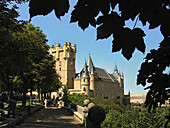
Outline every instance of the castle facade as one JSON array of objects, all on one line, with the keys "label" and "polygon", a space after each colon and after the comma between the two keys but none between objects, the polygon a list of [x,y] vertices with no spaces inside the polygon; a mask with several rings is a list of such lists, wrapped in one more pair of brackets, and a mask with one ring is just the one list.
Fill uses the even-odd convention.
[{"label": "castle facade", "polygon": [[74,43],[71,47],[71,43],[65,43],[67,42],[63,43],[63,47],[60,46],[60,44],[56,44],[56,48],[54,48],[54,45],[50,45],[49,53],[52,55],[56,62],[55,67],[55,69],[57,73],[59,76],[59,80],[61,81],[62,85],[66,85],[68,83],[70,89],[74,89],[75,70],[75,66],[76,52],[76,46]]},{"label": "castle facade", "polygon": [[108,73],[105,69],[97,67],[94,65],[90,55],[87,61],[84,65],[80,73],[75,73],[75,67],[76,51],[76,46],[74,43],[71,47],[71,43],[67,42],[64,43],[62,48],[60,44],[56,44],[56,48],[55,49],[53,45],[50,45],[49,53],[53,56],[56,61],[55,69],[59,76],[59,80],[61,81],[62,85],[66,85],[68,82],[70,94],[71,93],[83,93],[91,97],[96,97],[108,99],[117,99],[122,103],[124,99],[124,76],[119,73],[116,64],[113,73]]}]

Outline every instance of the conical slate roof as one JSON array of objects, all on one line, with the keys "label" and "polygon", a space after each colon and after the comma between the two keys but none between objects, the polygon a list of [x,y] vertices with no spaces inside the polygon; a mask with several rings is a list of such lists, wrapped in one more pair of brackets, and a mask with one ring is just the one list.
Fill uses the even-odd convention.
[{"label": "conical slate roof", "polygon": [[86,78],[90,77],[89,76],[89,75],[86,62],[85,63],[84,67],[82,71],[81,77]]},{"label": "conical slate roof", "polygon": [[117,65],[115,63],[114,73],[118,73]]},{"label": "conical slate roof", "polygon": [[94,66],[91,58],[89,54],[88,62],[87,60],[88,71],[92,74],[94,74],[95,70],[95,67]]}]

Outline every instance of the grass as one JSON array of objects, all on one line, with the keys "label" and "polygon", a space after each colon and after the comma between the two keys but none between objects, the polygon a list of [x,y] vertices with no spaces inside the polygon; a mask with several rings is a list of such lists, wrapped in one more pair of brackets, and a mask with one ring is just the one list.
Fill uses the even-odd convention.
[{"label": "grass", "polygon": [[[29,102],[27,102],[25,107],[21,105],[17,105],[16,108],[16,112],[20,112],[27,111],[29,106]],[[32,103],[34,104],[30,105],[32,109],[33,108],[37,106],[40,106],[42,104],[38,103]]]},{"label": "grass", "polygon": [[[28,101],[26,104],[26,106],[22,106],[21,104],[17,105],[15,111],[17,112],[21,112],[28,111],[29,103]],[[34,104],[30,105],[32,109],[33,108],[41,105],[40,103],[33,103]],[[7,108],[1,110],[9,111],[8,110],[8,106]]]}]

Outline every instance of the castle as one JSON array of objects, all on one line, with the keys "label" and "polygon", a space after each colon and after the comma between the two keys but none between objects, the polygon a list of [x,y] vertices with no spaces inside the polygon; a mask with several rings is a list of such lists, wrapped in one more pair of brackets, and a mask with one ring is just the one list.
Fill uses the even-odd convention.
[{"label": "castle", "polygon": [[77,52],[76,48],[76,44],[70,45],[72,44],[68,42],[64,42],[62,47],[61,48],[60,44],[56,44],[56,48],[54,48],[54,45],[50,45],[49,53],[53,56],[56,61],[55,67],[56,71],[59,76],[59,80],[61,81],[62,85],[66,85],[68,82],[70,94],[71,93],[83,93],[91,97],[96,97],[108,99],[117,99],[122,103],[124,99],[124,76],[119,73],[116,65],[115,64],[114,72],[111,74],[109,73],[104,69],[96,67],[93,63],[90,54],[86,64],[86,61],[80,73],[75,73],[75,66],[76,52]]}]

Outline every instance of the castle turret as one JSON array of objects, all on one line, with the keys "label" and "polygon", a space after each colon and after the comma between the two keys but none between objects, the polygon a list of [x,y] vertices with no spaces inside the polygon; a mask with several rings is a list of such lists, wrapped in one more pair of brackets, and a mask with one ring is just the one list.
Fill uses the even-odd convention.
[{"label": "castle turret", "polygon": [[118,73],[117,65],[115,63],[114,73],[115,73],[119,74]]},{"label": "castle turret", "polygon": [[90,54],[87,62],[87,67],[90,77],[90,90],[93,90],[93,96],[95,93],[95,83],[94,82],[95,78],[94,73],[95,75],[95,68],[92,61]]},{"label": "castle turret", "polygon": [[54,46],[55,45],[50,45],[49,53],[52,54]]},{"label": "castle turret", "polygon": [[122,72],[121,79],[121,83],[120,84],[122,88],[122,89],[124,93],[124,76]]},{"label": "castle turret", "polygon": [[117,79],[120,84],[121,90],[122,88],[123,96],[124,94],[124,77],[122,72],[122,76],[120,72],[118,72],[118,69],[116,63],[115,66],[113,74],[116,79]]},{"label": "castle turret", "polygon": [[81,76],[81,92],[84,93],[84,94],[89,96],[90,92],[90,86],[89,88],[90,84],[89,79],[90,79],[89,74],[87,69],[87,65],[85,61],[85,63],[84,68],[83,68]]},{"label": "castle turret", "polygon": [[60,52],[59,54],[60,44],[56,44],[56,59],[59,60]]},{"label": "castle turret", "polygon": [[121,78],[124,79],[124,75],[122,71],[122,73]]},{"label": "castle turret", "polygon": [[89,54],[88,62],[87,60],[88,71],[90,74],[94,74],[95,68],[94,66],[91,58]]},{"label": "castle turret", "polygon": [[[74,44],[73,43],[72,48],[74,51],[74,53],[78,52],[77,51],[76,48],[76,44]],[[75,57],[76,54],[73,55],[75,56],[72,58],[76,59],[76,55]]]},{"label": "castle turret", "polygon": [[63,44],[63,58],[66,58],[67,57],[67,53],[66,49],[67,47],[67,43],[65,41]]},{"label": "castle turret", "polygon": [[69,42],[67,42],[67,48],[66,49],[67,53],[66,56],[67,54],[67,58],[70,58],[71,50],[71,43]]}]

